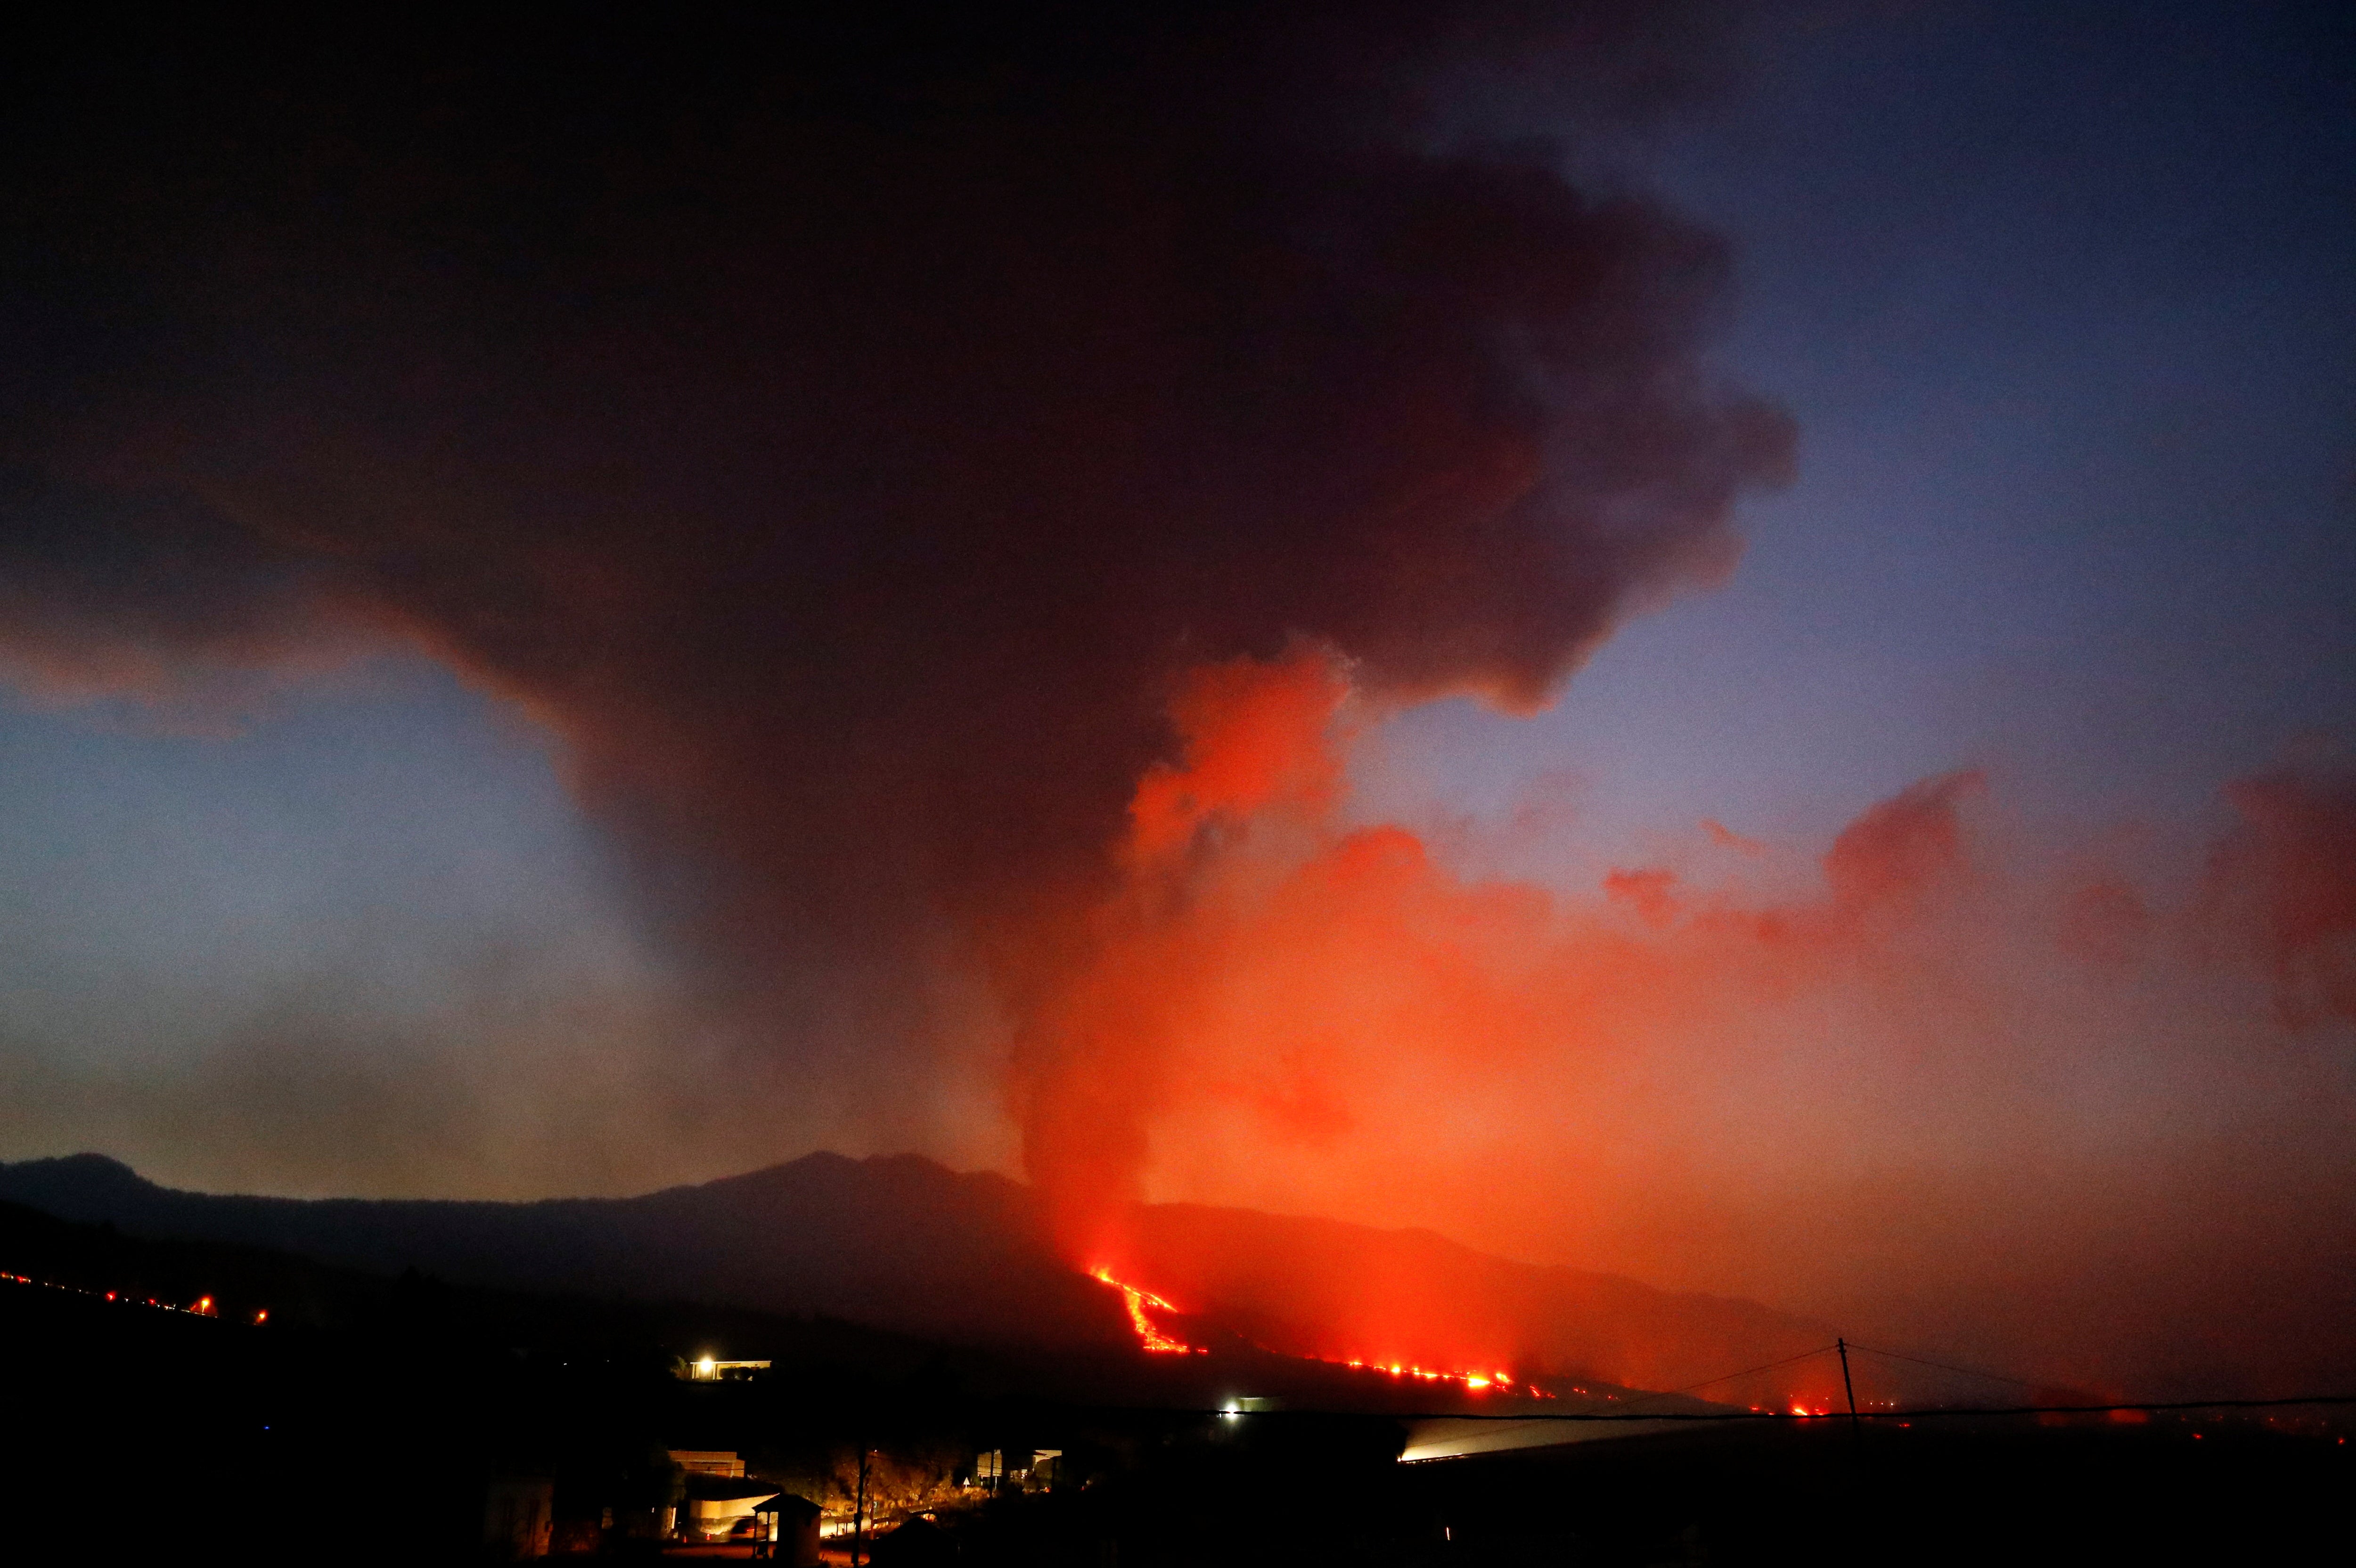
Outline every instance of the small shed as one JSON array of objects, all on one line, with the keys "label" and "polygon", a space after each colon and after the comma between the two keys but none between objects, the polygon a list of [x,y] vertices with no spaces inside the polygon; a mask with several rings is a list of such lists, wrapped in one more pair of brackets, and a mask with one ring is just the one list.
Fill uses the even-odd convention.
[{"label": "small shed", "polygon": [[756,1555],[764,1555],[797,1568],[820,1568],[819,1529],[822,1511],[819,1504],[791,1493],[780,1493],[755,1505],[754,1512],[760,1528],[755,1548]]}]

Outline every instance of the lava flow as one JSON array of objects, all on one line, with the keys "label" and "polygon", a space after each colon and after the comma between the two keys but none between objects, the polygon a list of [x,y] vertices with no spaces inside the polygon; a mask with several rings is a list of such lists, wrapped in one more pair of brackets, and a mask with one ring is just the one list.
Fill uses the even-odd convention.
[{"label": "lava flow", "polygon": [[[1122,1292],[1131,1323],[1145,1350],[1156,1353],[1208,1354],[1206,1348],[1190,1346],[1164,1332],[1149,1316],[1147,1307],[1175,1313],[1178,1309],[1160,1296],[1120,1281],[1101,1267],[1089,1271],[1092,1277]],[[1495,1389],[1509,1393],[1516,1391],[1510,1372],[1439,1371],[1404,1363],[1370,1362],[1361,1359],[1312,1357],[1338,1365],[1386,1373],[1394,1377],[1455,1383],[1475,1392]],[[1556,1397],[1534,1384],[1522,1386],[1528,1396],[1538,1398]]]},{"label": "lava flow", "polygon": [[1177,1311],[1171,1304],[1158,1296],[1116,1279],[1106,1268],[1090,1271],[1093,1277],[1119,1290],[1123,1295],[1130,1317],[1145,1350],[1155,1353],[1194,1354],[1208,1353],[1204,1348],[1192,1347],[1164,1333],[1149,1317],[1146,1310],[1148,1306],[1168,1312]]},{"label": "lava flow", "polygon": [[[1472,1391],[1483,1391],[1494,1388],[1512,1393],[1515,1386],[1510,1373],[1502,1371],[1492,1373],[1439,1371],[1402,1363],[1368,1362],[1358,1358],[1336,1362],[1353,1368],[1384,1372],[1395,1377],[1458,1383]],[[1531,1397],[1550,1398],[1556,1397],[1534,1384],[1524,1385],[1525,1392]],[[1335,1358],[1317,1358],[1332,1361]]]}]

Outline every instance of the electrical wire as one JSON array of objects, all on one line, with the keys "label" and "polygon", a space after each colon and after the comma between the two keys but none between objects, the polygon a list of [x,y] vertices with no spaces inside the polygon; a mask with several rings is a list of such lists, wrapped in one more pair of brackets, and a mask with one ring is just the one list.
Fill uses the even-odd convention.
[{"label": "electrical wire", "polygon": [[[1516,1413],[1448,1412],[1352,1412],[1279,1409],[1237,1417],[1230,1412],[1188,1410],[1167,1413],[1192,1415],[1229,1415],[1235,1419],[1257,1419],[1267,1415],[1343,1416],[1405,1421],[1452,1421],[1495,1423],[1763,1422],[1818,1422],[1828,1425],[1848,1422],[1848,1412],[1818,1413],[1770,1411],[1665,1412],[1653,1413],[1540,1412]],[[2356,1406],[2356,1393],[2249,1400],[2225,1399],[2159,1403],[1989,1407],[1942,1406],[1857,1412],[1857,1420],[1887,1422],[1948,1417],[2007,1417],[2029,1415],[2191,1412]]]},{"label": "electrical wire", "polygon": [[1849,1349],[1921,1365],[2030,1389],[2054,1386],[2050,1380],[2040,1382],[2021,1380],[1971,1368],[1954,1365],[1901,1352],[1864,1346],[1855,1341],[1847,1341]]},{"label": "electrical wire", "polygon": [[1826,1345],[1780,1360],[1740,1371],[1727,1374],[1678,1389],[1652,1392],[1633,1401],[1626,1402],[1622,1408],[1633,1409],[1634,1405],[1655,1400],[1688,1393],[1721,1383],[1835,1352],[1837,1348],[1833,1345]]}]

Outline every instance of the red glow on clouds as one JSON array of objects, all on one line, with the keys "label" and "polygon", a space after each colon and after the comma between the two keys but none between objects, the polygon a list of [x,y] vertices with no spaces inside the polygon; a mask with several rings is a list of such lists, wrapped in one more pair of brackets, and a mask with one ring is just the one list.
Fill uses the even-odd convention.
[{"label": "red glow on clouds", "polygon": [[1246,659],[1198,669],[1172,702],[1172,719],[1188,743],[1183,764],[1157,764],[1140,781],[1131,803],[1128,860],[1148,874],[1188,849],[1200,827],[1216,818],[1243,819],[1279,807],[1328,810],[1339,795],[1343,760],[1329,733],[1350,690],[1339,671],[1317,656],[1298,656],[1270,666]]},{"label": "red glow on clouds", "polygon": [[[2243,1340],[2254,1358],[2299,1356],[2290,1302],[2309,1289],[2289,1248],[2260,1257],[2235,1189],[2329,1174],[2300,1151],[2340,1117],[2348,1097],[2298,1100],[2300,1037],[2255,1056],[2236,1040],[2345,1017],[2347,901],[2333,853],[2351,814],[2334,789],[2286,777],[2235,792],[2244,818],[2197,905],[2167,909],[2118,870],[2052,869],[1984,823],[1982,775],[1964,769],[1926,779],[1859,813],[1820,859],[1818,891],[1795,891],[1786,850],[1700,827],[1691,857],[1621,868],[1591,896],[1534,881],[1469,879],[1408,827],[1350,817],[1346,760],[1371,716],[1344,664],[1307,647],[1274,662],[1237,660],[1202,668],[1173,701],[1184,747],[1138,782],[1119,886],[1087,911],[1070,967],[1025,1019],[1014,1084],[1030,1166],[1078,1256],[1119,1256],[1214,1307],[1243,1299],[1292,1329],[1265,1342],[1288,1352],[1464,1381],[1501,1365],[1541,1366],[1640,1387],[1673,1387],[1743,1365],[1756,1328],[1696,1296],[1674,1330],[1636,1300],[1542,1307],[1509,1280],[1445,1290],[1345,1248],[1246,1269],[1170,1230],[1141,1235],[1130,1200],[1147,1196],[1424,1227],[1502,1253],[1771,1303],[2084,1381],[2109,1365],[2169,1366],[2182,1308],[2137,1295],[2155,1271],[2222,1292],[2231,1277],[2193,1266],[2205,1254],[2250,1253],[2247,1309],[2279,1325]],[[2291,1131],[2257,1162],[2231,1157],[2224,1126],[2265,1105]],[[2213,1134],[2187,1129],[2186,1104],[2236,1107]]]}]

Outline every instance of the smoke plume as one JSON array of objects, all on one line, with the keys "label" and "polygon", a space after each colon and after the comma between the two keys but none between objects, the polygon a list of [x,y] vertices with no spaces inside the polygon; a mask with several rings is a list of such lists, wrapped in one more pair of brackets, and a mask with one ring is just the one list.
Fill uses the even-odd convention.
[{"label": "smoke plume", "polygon": [[1783,473],[1792,436],[1775,410],[1714,379],[1697,356],[1725,283],[1721,245],[1637,194],[1571,184],[1562,144],[1487,136],[1462,86],[1477,79],[1563,128],[1657,112],[1720,69],[1721,39],[1697,10],[1589,5],[896,8],[815,21],[763,13],[684,27],[306,29],[20,40],[9,102],[5,443],[0,659],[38,691],[218,716],[284,672],[390,646],[424,649],[560,735],[579,796],[637,848],[647,888],[788,1059],[825,1034],[838,1072],[920,1072],[934,1027],[911,966],[978,966],[1017,1019],[1050,1008],[1131,844],[1130,787],[1176,755],[1170,702],[1194,669],[1315,640],[1385,700],[1468,691],[1513,709],[1541,703],[1626,612],[1727,570],[1734,498]]}]

